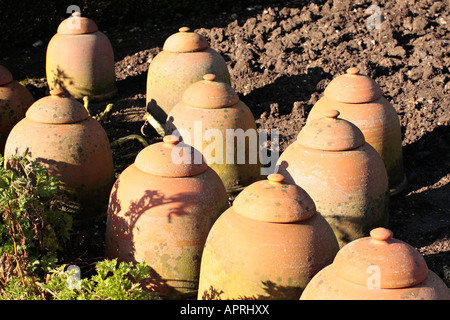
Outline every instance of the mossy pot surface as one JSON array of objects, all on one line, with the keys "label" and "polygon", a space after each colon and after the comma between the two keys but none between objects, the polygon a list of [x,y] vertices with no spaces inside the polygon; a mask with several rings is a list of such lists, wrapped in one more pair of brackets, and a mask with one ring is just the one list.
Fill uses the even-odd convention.
[{"label": "mossy pot surface", "polygon": [[300,300],[450,300],[450,292],[443,280],[439,278],[436,274],[429,270],[423,257],[415,248],[400,240],[393,238],[393,233],[387,228],[375,228],[370,232],[370,236],[358,239],[348,244],[339,251],[332,264],[320,271],[309,283],[301,296]]},{"label": "mossy pot surface", "polygon": [[254,117],[249,107],[239,99],[238,95],[229,84],[221,81],[213,74],[206,74],[201,81],[197,81],[186,89],[179,103],[175,105],[169,114],[165,127],[166,133],[174,134],[201,150],[204,157],[211,168],[219,174],[229,194],[240,190],[261,178],[261,166],[259,150],[259,137]]},{"label": "mossy pot surface", "polygon": [[235,199],[232,207],[223,213],[213,226],[208,236],[202,258],[198,299],[213,299],[215,294],[220,294],[220,299],[254,299],[297,300],[310,279],[320,270],[331,263],[339,248],[337,240],[328,222],[317,212],[313,201],[306,192],[297,185],[285,183],[284,177],[278,174],[272,174],[265,180],[258,181],[245,188]]},{"label": "mossy pot surface", "polygon": [[64,20],[60,25],[56,34],[53,36],[48,45],[46,55],[46,71],[47,81],[50,87],[63,89],[75,98],[80,99],[87,95],[91,101],[102,101],[110,99],[114,97],[118,94],[116,83],[114,57],[113,49],[107,36],[99,30],[95,22],[85,17],[81,17],[75,12],[72,16]]},{"label": "mossy pot surface", "polygon": [[321,117],[324,111],[331,108],[340,111],[340,118],[350,121],[354,124],[363,132],[366,142],[372,146],[379,154],[383,160],[388,175],[390,192],[392,196],[403,190],[406,184],[406,177],[403,166],[402,137],[400,122],[395,109],[389,101],[384,97],[381,89],[377,83],[366,75],[361,74],[357,68],[349,68],[345,74],[339,76],[332,80],[325,90],[324,95],[313,107],[309,113],[307,121],[311,121]]},{"label": "mossy pot surface", "polygon": [[192,84],[203,79],[204,75],[210,73],[215,74],[218,80],[231,84],[231,78],[225,60],[217,51],[210,47],[206,39],[202,36],[186,27],[181,27],[179,31],[167,38],[163,46],[163,50],[152,60],[149,66],[147,77],[146,98],[147,109],[160,123],[164,124],[172,108],[180,101],[185,90]]},{"label": "mossy pot surface", "polygon": [[310,195],[313,199],[319,212],[324,216],[333,228],[341,246],[360,237],[367,236],[374,227],[387,227],[389,219],[388,206],[389,198],[387,173],[383,162],[377,151],[365,141],[362,132],[353,124],[346,120],[338,118],[339,114],[338,110],[327,110],[322,117],[309,122],[305,125],[298,135],[297,140],[287,147],[278,160],[278,172],[286,176],[287,180],[302,186]]},{"label": "mossy pot surface", "polygon": [[0,151],[3,155],[6,140],[11,130],[14,126],[16,124],[25,117],[25,113],[34,101],[34,99],[30,92],[22,85],[13,79],[12,75],[8,69],[0,65]]},{"label": "mossy pot surface", "polygon": [[[226,192],[222,182],[216,173],[206,165],[199,152],[187,145],[171,139],[171,136],[165,136],[163,142],[148,146],[139,153],[135,162],[123,171],[116,181],[111,192],[108,210],[106,236],[106,256],[129,262],[145,262],[152,270],[152,275],[146,282],[147,289],[167,299],[194,298],[197,293],[201,257],[206,238],[214,222],[229,206]],[[183,151],[191,161],[174,161],[172,155],[183,155]]]},{"label": "mossy pot surface", "polygon": [[61,90],[52,90],[50,95],[37,101],[28,109],[25,118],[15,125],[8,137],[5,148],[5,158],[18,154],[29,153],[31,158],[39,161],[45,166],[50,174],[60,179],[72,198],[79,212],[75,219],[86,220],[97,219],[106,213],[109,193],[114,181],[113,160],[108,137],[104,129],[97,121],[90,117],[84,107],[77,100],[67,97]]}]

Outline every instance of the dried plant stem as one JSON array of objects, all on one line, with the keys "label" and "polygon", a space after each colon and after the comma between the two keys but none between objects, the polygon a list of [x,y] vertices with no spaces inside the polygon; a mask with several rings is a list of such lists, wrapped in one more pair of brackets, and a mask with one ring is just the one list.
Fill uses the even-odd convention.
[{"label": "dried plant stem", "polygon": [[103,112],[100,116],[92,116],[90,111],[89,104],[89,98],[88,96],[84,96],[83,99],[84,103],[84,107],[88,113],[89,116],[99,121],[106,119],[110,114],[114,105],[115,104],[107,104]]},{"label": "dried plant stem", "polygon": [[104,110],[102,114],[102,115],[96,117],[97,120],[100,121],[101,121],[107,118],[110,114],[114,105],[112,104],[108,104]]},{"label": "dried plant stem", "polygon": [[163,127],[151,114],[147,112],[144,116],[144,120],[148,122],[157,132],[160,136],[164,137],[165,133],[165,131]]},{"label": "dried plant stem", "polygon": [[91,116],[91,114],[89,108],[89,97],[87,96],[83,96],[84,106],[84,107],[88,113],[89,116]]},{"label": "dried plant stem", "polygon": [[132,134],[127,136],[119,138],[113,142],[111,143],[111,147],[119,147],[125,143],[126,142],[132,140],[137,140],[141,142],[144,147],[148,146],[149,145],[147,141],[141,136],[136,134]]}]

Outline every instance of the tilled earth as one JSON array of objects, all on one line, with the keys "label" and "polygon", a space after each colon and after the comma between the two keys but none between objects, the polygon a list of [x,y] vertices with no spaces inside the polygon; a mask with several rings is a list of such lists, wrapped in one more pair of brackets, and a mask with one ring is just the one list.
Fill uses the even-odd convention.
[{"label": "tilled earth", "polygon": [[[296,139],[312,107],[318,100],[329,82],[350,67],[357,67],[376,81],[396,110],[402,126],[404,163],[408,184],[405,190],[390,199],[390,228],[396,237],[414,246],[425,257],[429,268],[445,280],[450,281],[450,74],[450,12],[447,1],[418,0],[378,1],[377,5],[382,18],[378,28],[370,28],[374,12],[367,9],[373,4],[369,1],[335,1],[316,4],[303,1],[285,1],[276,7],[255,6],[232,12],[226,10],[208,19],[197,19],[189,14],[177,16],[168,24],[156,21],[126,25],[105,31],[115,50],[119,97],[113,100],[90,105],[95,113],[101,113],[106,104],[114,103],[113,113],[102,123],[112,141],[127,135],[136,134],[143,136],[149,144],[161,139],[150,125],[144,121],[147,71],[149,63],[161,50],[165,39],[183,26],[187,26],[206,37],[212,47],[225,58],[232,78],[232,85],[254,114],[258,127],[262,129],[278,129],[280,134],[280,153]],[[17,80],[23,80],[37,100],[48,93],[45,75],[45,50],[49,39],[42,39],[42,45],[15,52],[7,52],[0,62],[8,66]],[[76,252],[80,261],[92,261],[103,255],[102,238],[104,225],[95,225],[95,232],[78,231]],[[113,149],[117,174],[134,161],[134,155],[144,147],[138,140],[131,140]]]}]

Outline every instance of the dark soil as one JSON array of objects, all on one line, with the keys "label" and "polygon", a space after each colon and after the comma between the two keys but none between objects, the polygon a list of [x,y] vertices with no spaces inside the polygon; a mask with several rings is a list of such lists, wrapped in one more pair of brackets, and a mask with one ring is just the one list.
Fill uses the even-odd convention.
[{"label": "dark soil", "polygon": [[[142,134],[149,144],[161,139],[153,128],[144,122],[147,69],[150,61],[161,50],[165,39],[183,26],[188,26],[206,37],[213,48],[223,55],[229,67],[233,87],[253,112],[259,128],[280,130],[280,153],[294,140],[304,124],[309,112],[329,82],[350,67],[355,66],[379,83],[386,97],[396,109],[402,126],[404,162],[408,183],[406,190],[390,199],[390,228],[396,237],[414,246],[425,257],[429,268],[443,278],[450,280],[446,267],[450,268],[450,83],[450,12],[448,2],[428,0],[378,1],[383,19],[380,29],[369,29],[365,22],[374,13],[365,11],[373,2],[360,0],[355,1],[335,0],[313,4],[303,1],[282,1],[278,7],[255,6],[232,12],[226,10],[208,19],[197,19],[193,16],[181,15],[171,24],[154,23],[122,25],[105,31],[115,49],[117,82],[120,94],[117,99],[91,105],[95,113],[100,113],[107,103],[114,103],[113,114],[102,123],[112,141],[130,134]],[[27,86],[37,99],[48,93],[45,77],[45,52],[48,39],[43,39],[43,45],[9,52],[2,56],[0,62],[9,68],[17,80],[26,80]],[[79,230],[74,250],[79,261],[87,263],[101,257],[104,225],[93,226],[95,232]],[[118,174],[134,160],[134,155],[144,147],[138,140],[132,140],[113,150]]]}]

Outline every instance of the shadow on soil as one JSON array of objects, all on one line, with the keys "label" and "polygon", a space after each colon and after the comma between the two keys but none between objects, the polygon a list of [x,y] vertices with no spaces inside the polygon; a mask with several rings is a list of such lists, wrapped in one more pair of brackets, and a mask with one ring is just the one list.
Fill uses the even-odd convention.
[{"label": "shadow on soil", "polygon": [[[326,72],[320,67],[309,68],[306,74],[302,74],[291,76],[282,76],[270,84],[253,90],[247,95],[240,99],[249,106],[257,120],[264,112],[273,113],[278,113],[278,116],[286,115],[292,113],[292,108],[295,102],[306,102],[310,100],[312,94],[317,93],[317,86],[319,82],[325,79],[331,79],[332,75]],[[273,110],[271,106],[275,103],[278,104],[278,110]]]}]

